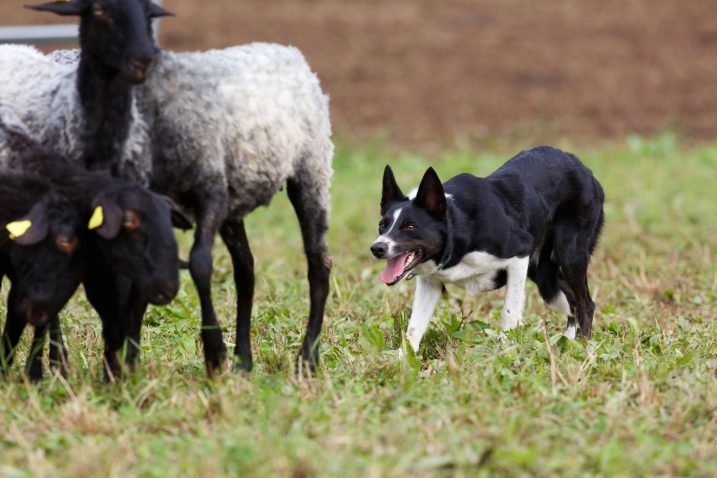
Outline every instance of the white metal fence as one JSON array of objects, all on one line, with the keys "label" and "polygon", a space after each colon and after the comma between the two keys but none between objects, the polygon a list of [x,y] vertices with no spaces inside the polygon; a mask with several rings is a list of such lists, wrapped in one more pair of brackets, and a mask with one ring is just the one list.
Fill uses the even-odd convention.
[{"label": "white metal fence", "polygon": [[[52,25],[36,25],[4,26],[0,27],[0,43],[62,43],[77,42],[78,28],[78,24],[54,24]],[[159,23],[155,21],[155,36],[157,35]],[[155,0],[153,1],[161,6],[162,0]]]}]

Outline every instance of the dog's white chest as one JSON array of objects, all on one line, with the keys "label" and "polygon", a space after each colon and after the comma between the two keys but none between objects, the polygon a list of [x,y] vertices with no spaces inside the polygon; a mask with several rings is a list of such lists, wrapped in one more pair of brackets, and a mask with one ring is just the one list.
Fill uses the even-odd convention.
[{"label": "dog's white chest", "polygon": [[478,252],[467,253],[458,264],[449,268],[438,270],[436,265],[433,261],[422,264],[416,268],[418,274],[432,276],[444,283],[454,284],[464,288],[469,294],[475,294],[496,289],[496,277],[500,271],[507,269],[508,265],[518,258],[510,258],[506,259],[497,257],[485,252]]}]

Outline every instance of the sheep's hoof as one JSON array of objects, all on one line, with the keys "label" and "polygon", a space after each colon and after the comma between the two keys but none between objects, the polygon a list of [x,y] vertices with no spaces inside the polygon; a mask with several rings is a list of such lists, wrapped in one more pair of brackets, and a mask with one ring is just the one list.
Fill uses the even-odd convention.
[{"label": "sheep's hoof", "polygon": [[63,378],[67,379],[68,375],[68,370],[64,363],[62,362],[50,362],[50,368],[53,373],[59,373]]},{"label": "sheep's hoof", "polygon": [[207,376],[212,379],[219,374],[225,366],[228,366],[228,358],[226,353],[227,351],[226,347],[222,342],[220,347],[215,348],[213,353],[205,348],[205,364]]},{"label": "sheep's hoof", "polygon": [[241,356],[237,353],[234,358],[234,364],[233,369],[235,372],[239,372],[248,373],[252,371],[253,367],[253,361],[251,355],[247,356]]},{"label": "sheep's hoof", "polygon": [[304,350],[297,358],[297,365],[296,369],[297,375],[310,376],[314,375],[318,369],[319,361],[319,355],[317,347],[315,347],[310,351]]},{"label": "sheep's hoof", "polygon": [[104,364],[104,369],[103,380],[105,383],[112,384],[117,383],[122,377],[122,367],[117,359],[108,361],[106,357]]},{"label": "sheep's hoof", "polygon": [[41,381],[43,377],[44,373],[43,369],[42,364],[37,365],[33,364],[27,371],[28,378],[31,383],[37,383]]},{"label": "sheep's hoof", "polygon": [[49,364],[51,372],[60,374],[64,378],[68,378],[68,362],[69,364],[67,353],[65,350],[59,357],[55,357],[51,352],[50,357]]}]

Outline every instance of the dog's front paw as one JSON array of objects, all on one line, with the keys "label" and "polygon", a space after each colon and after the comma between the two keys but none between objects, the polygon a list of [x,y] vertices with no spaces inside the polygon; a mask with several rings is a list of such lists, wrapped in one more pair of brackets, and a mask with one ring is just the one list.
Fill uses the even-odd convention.
[{"label": "dog's front paw", "polygon": [[401,348],[396,349],[385,350],[384,352],[385,356],[386,356],[400,360],[401,360],[405,357],[405,353],[404,352]]},{"label": "dog's front paw", "polygon": [[507,314],[503,313],[501,317],[501,327],[503,331],[511,330],[524,325],[524,321],[521,314]]}]

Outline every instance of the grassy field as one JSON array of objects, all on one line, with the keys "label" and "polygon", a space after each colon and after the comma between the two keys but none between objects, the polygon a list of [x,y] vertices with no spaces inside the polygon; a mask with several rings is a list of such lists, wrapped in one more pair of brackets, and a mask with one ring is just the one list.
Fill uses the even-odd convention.
[{"label": "grassy field", "polygon": [[[376,235],[382,166],[391,163],[405,191],[415,186],[430,162],[444,179],[463,170],[485,176],[518,150],[500,146],[489,152],[455,151],[433,158],[409,154],[393,155],[385,147],[339,148],[335,162],[331,245],[335,266],[321,349],[324,364],[316,379],[299,381],[291,370],[302,337],[308,305],[304,261],[296,222],[284,193],[248,219],[248,231],[256,255],[257,283],[252,337],[256,368],[250,376],[226,373],[213,383],[205,378],[198,334],[198,301],[187,275],[178,298],[170,306],[150,309],[143,332],[143,360],[138,372],[116,386],[101,383],[101,325],[79,293],[63,316],[73,370],[66,381],[50,374],[38,387],[23,382],[18,362],[0,385],[0,477],[169,476],[685,476],[717,476],[717,247],[717,144],[688,148],[667,134],[648,140],[637,137],[588,150],[570,147],[592,168],[606,190],[606,228],[589,273],[597,308],[592,341],[571,343],[560,336],[565,320],[544,307],[533,284],[529,285],[525,327],[501,337],[497,332],[502,290],[472,298],[450,288],[417,356],[401,363],[392,351],[400,346],[412,299],[412,281],[389,289],[377,280],[383,264],[373,261],[367,248]],[[228,255],[217,246],[214,295],[228,345],[233,342],[234,294]],[[191,237],[182,237],[184,256]],[[25,361],[27,339],[18,358]]]}]

